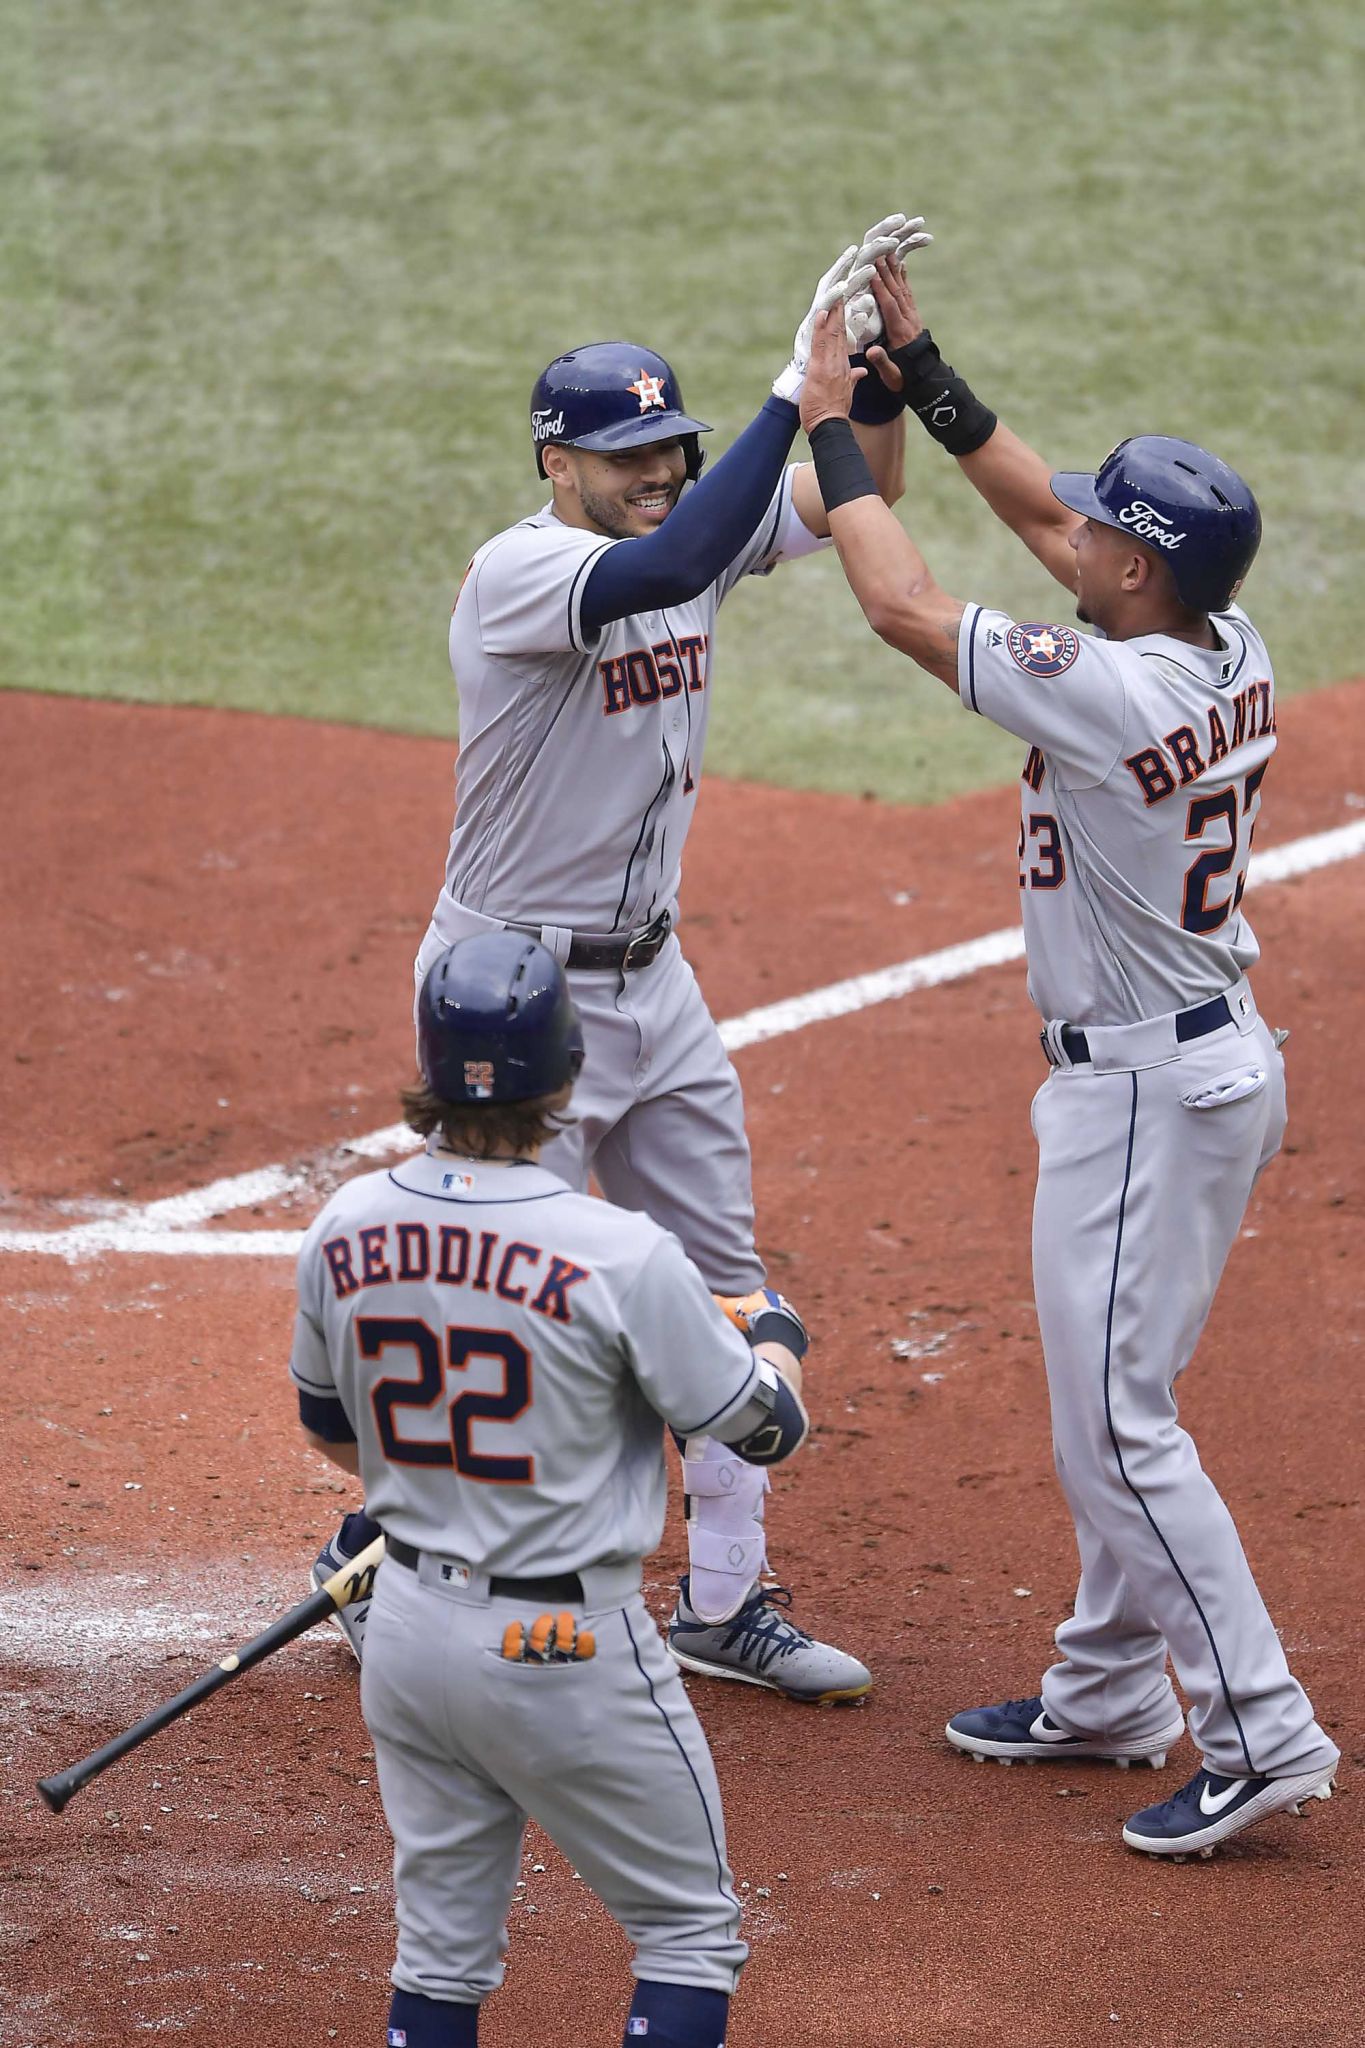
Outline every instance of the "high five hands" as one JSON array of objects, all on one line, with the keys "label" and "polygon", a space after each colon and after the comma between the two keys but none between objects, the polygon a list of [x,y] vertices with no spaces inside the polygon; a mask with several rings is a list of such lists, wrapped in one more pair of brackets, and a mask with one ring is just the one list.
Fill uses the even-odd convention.
[{"label": "high five hands", "polygon": [[879,313],[879,328],[886,345],[864,343],[867,359],[889,390],[898,392],[905,383],[901,372],[888,353],[918,338],[924,328],[902,264],[895,258],[883,257],[877,261],[869,289]]},{"label": "high five hands", "polygon": [[[820,279],[809,310],[796,332],[790,363],[772,385],[777,397],[799,399],[817,318],[836,307],[842,314],[849,347],[861,352],[884,333],[893,347],[908,336],[901,331],[907,317],[917,320],[913,301],[905,285],[903,265],[906,255],[933,242],[933,236],[924,231],[924,218],[892,213],[867,228],[859,245],[850,245]],[[900,388],[894,365],[885,380],[890,389]]]}]

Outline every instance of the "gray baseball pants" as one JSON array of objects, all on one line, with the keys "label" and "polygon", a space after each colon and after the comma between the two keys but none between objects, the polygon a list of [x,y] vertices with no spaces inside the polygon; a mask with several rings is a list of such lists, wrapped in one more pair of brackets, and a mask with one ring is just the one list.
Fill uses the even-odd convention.
[{"label": "gray baseball pants", "polygon": [[733,1991],[747,1954],[726,1849],[718,1786],[704,1735],[638,1590],[598,1606],[587,1572],[584,1602],[570,1609],[596,1637],[596,1655],[587,1662],[542,1665],[508,1662],[500,1653],[507,1623],[534,1621],[537,1603],[489,1597],[486,1579],[461,1589],[439,1583],[439,1559],[423,1558],[420,1573],[391,1563],[377,1577],[361,1670],[361,1707],[374,1744],[382,1803],[394,1839],[398,1932],[394,1985],[432,1998],[477,2004],[498,1988],[526,1818],[536,1819],[634,1943],[633,1974],[646,1980]]},{"label": "gray baseball pants", "polygon": [[1210,1770],[1231,1777],[1295,1774],[1332,1762],[1338,1753],[1290,1670],[1229,1513],[1178,1416],[1173,1384],[1194,1353],[1255,1180],[1280,1146],[1285,1124],[1284,1068],[1270,1031],[1252,1010],[1243,1025],[1229,1025],[1146,1067],[1124,1066],[1123,1033],[1086,1032],[1093,1044],[1111,1042],[1093,1064],[1056,1068],[1034,1098],[1033,1125],[1040,1152],[1033,1239],[1035,1289],[1051,1399],[1056,1468],[1075,1522],[1082,1571],[1073,1614],[1055,1633],[1062,1660],[1045,1674],[1041,1693],[1050,1716],[1074,1732],[1140,1738],[1169,1725],[1179,1710],[1166,1668],[1168,1654],[1190,1704],[1190,1731]]}]

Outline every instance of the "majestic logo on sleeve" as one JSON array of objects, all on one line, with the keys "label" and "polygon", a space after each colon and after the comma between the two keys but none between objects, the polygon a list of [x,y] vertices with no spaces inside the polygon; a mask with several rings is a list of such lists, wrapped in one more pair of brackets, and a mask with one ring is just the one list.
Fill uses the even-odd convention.
[{"label": "majestic logo on sleeve", "polygon": [[1186,533],[1173,531],[1169,519],[1143,500],[1135,500],[1117,515],[1121,525],[1149,545],[1172,551],[1178,549],[1186,537]]},{"label": "majestic logo on sleeve", "polygon": [[662,378],[647,374],[642,367],[637,381],[625,388],[638,397],[641,414],[653,409],[667,410]]},{"label": "majestic logo on sleeve", "polygon": [[1042,677],[1054,677],[1073,665],[1079,653],[1079,639],[1075,633],[1064,625],[1014,624],[1007,637],[1008,651],[1016,664],[1030,674]]}]

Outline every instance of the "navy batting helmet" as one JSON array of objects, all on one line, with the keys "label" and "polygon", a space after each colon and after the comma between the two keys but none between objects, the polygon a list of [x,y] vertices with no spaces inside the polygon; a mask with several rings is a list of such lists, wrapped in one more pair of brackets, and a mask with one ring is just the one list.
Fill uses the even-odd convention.
[{"label": "navy batting helmet", "polygon": [[526,934],[496,929],[457,941],[435,960],[423,981],[417,1005],[418,1057],[422,1075],[434,1094],[447,1103],[515,1103],[556,1093],[577,1076],[583,1061],[583,1035],[564,974],[551,952]]},{"label": "navy batting helmet", "polygon": [[1261,537],[1261,516],[1251,489],[1235,471],[1205,449],[1182,439],[1141,435],[1120,443],[1106,458],[1095,475],[1065,471],[1051,477],[1051,491],[1065,506],[1126,533],[1158,552],[1169,567],[1181,601],[1195,611],[1216,612],[1227,608],[1256,555]]},{"label": "navy batting helmet", "polygon": [[703,460],[696,437],[711,428],[686,414],[678,381],[668,363],[655,352],[628,341],[609,341],[579,347],[553,360],[537,380],[531,399],[531,427],[539,474],[545,476],[542,452],[545,444],[556,443],[599,452],[614,452],[673,437],[682,438],[689,479],[699,475]]}]

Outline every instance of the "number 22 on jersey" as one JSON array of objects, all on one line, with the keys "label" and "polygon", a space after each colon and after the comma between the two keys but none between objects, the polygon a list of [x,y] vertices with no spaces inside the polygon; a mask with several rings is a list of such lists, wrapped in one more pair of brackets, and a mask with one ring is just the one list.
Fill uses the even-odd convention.
[{"label": "number 22 on jersey", "polygon": [[[417,1378],[387,1377],[377,1382],[371,1392],[372,1408],[383,1453],[392,1463],[452,1468],[466,1478],[488,1484],[527,1485],[535,1483],[534,1458],[529,1455],[495,1455],[473,1449],[472,1435],[474,1423],[509,1423],[531,1407],[531,1358],[526,1346],[508,1332],[449,1325],[442,1341],[428,1324],[416,1318],[358,1317],[354,1328],[361,1356],[374,1361],[390,1350],[406,1350],[416,1355]],[[404,1433],[400,1418],[401,1410],[430,1413],[446,1393],[446,1369],[463,1372],[475,1358],[499,1361],[504,1383],[498,1393],[464,1389],[449,1402],[446,1436],[412,1437]]]}]

